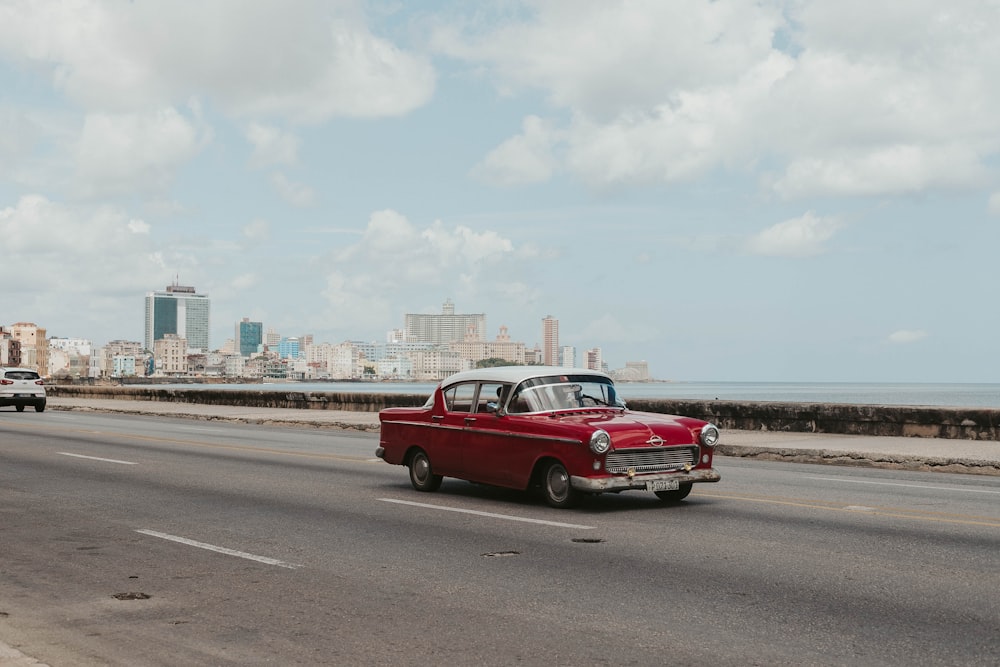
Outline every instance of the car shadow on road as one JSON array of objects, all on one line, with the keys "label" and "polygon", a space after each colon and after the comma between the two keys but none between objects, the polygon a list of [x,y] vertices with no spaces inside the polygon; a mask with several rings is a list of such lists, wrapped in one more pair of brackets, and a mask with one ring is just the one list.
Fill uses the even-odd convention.
[{"label": "car shadow on road", "polygon": [[[413,502],[434,503],[435,497],[460,498],[496,502],[508,504],[513,508],[517,507],[550,509],[554,513],[564,516],[575,514],[596,515],[635,511],[686,512],[717,503],[715,498],[699,498],[695,489],[687,499],[674,503],[663,502],[652,493],[639,490],[626,492],[584,496],[577,507],[570,509],[548,508],[539,492],[518,490],[445,478],[439,490],[433,493],[421,493],[414,491],[409,484],[394,484],[388,487],[413,496],[404,498]],[[497,511],[495,507],[482,511]]]}]

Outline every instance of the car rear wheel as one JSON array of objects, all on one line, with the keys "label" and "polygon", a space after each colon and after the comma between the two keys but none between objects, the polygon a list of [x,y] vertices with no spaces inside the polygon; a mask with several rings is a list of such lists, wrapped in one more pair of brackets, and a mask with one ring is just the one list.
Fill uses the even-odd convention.
[{"label": "car rear wheel", "polygon": [[35,411],[40,413],[44,411],[45,409],[45,405],[46,404],[42,403],[40,404],[36,404],[34,407]]},{"label": "car rear wheel", "polygon": [[409,465],[409,473],[411,484],[416,490],[424,492],[432,492],[437,490],[440,486],[442,482],[442,476],[434,474],[430,461],[426,453],[422,450],[418,450],[411,458]]},{"label": "car rear wheel", "polygon": [[655,494],[661,500],[668,503],[674,503],[679,502],[688,496],[692,489],[692,484],[679,485],[681,486],[676,490],[670,491],[656,491]]},{"label": "car rear wheel", "polygon": [[15,408],[17,412],[23,412],[25,408],[23,405],[16,405]]},{"label": "car rear wheel", "polygon": [[579,501],[580,493],[572,488],[569,474],[561,463],[555,462],[548,465],[543,474],[542,485],[543,495],[547,504],[556,508],[567,508],[575,506]]}]

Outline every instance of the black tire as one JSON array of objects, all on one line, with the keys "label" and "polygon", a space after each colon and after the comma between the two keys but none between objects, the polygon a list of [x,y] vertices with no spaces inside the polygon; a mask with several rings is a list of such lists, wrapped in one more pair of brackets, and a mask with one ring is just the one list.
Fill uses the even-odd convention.
[{"label": "black tire", "polygon": [[550,464],[544,469],[541,484],[543,496],[547,504],[555,508],[568,508],[576,506],[579,502],[581,496],[580,492],[572,488],[569,475],[562,463],[555,462]]},{"label": "black tire", "polygon": [[409,464],[409,474],[411,483],[414,489],[423,492],[432,492],[437,490],[441,485],[443,478],[439,475],[435,475],[428,456],[423,450],[418,450],[411,458]]},{"label": "black tire", "polygon": [[670,491],[657,491],[653,493],[661,500],[668,503],[676,503],[682,501],[688,496],[692,489],[693,484],[684,484],[679,486],[678,490]]},{"label": "black tire", "polygon": [[15,408],[17,412],[23,412],[25,408],[25,406],[23,405],[16,405]]},{"label": "black tire", "polygon": [[46,406],[45,407],[45,403],[40,403],[42,404],[36,404],[34,407],[35,411],[40,413],[44,411]]}]

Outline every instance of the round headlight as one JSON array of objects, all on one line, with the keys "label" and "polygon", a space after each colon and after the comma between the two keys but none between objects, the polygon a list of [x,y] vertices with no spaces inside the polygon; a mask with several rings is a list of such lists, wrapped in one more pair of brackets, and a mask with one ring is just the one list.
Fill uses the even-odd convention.
[{"label": "round headlight", "polygon": [[720,431],[714,424],[708,424],[702,428],[700,436],[701,444],[707,447],[714,447],[720,439]]},{"label": "round headlight", "polygon": [[590,448],[593,453],[598,454],[603,454],[609,451],[611,444],[611,439],[609,434],[605,431],[599,429],[593,433],[590,439]]}]

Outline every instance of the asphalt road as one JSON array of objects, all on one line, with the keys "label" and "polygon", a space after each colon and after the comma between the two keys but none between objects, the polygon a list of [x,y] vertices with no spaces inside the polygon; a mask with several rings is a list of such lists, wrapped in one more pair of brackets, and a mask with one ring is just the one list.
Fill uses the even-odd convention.
[{"label": "asphalt road", "polygon": [[3,413],[0,423],[0,640],[49,665],[242,665],[265,664],[398,665],[749,665],[1000,665],[1000,478],[716,459],[724,481],[698,487],[680,506],[664,506],[650,493],[597,497],[578,510],[557,511],[526,495],[447,479],[438,494],[411,491],[405,470],[373,459],[376,435],[83,413]]}]

